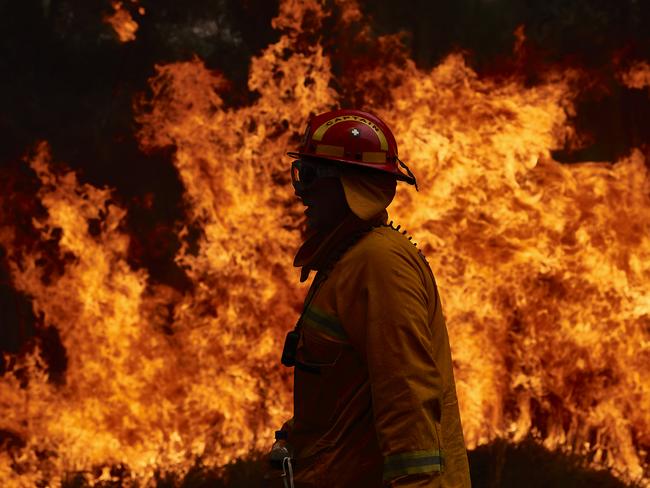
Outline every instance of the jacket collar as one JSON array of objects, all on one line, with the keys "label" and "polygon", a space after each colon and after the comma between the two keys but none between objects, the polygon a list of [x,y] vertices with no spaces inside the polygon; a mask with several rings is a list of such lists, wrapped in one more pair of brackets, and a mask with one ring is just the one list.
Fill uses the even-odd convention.
[{"label": "jacket collar", "polygon": [[307,235],[305,240],[298,250],[294,260],[294,267],[302,267],[300,281],[305,282],[310,275],[311,270],[322,271],[336,258],[338,253],[344,251],[346,246],[351,244],[351,240],[360,234],[368,231],[373,227],[387,222],[388,213],[384,210],[369,220],[362,220],[351,212],[333,229],[328,232],[314,231]]}]

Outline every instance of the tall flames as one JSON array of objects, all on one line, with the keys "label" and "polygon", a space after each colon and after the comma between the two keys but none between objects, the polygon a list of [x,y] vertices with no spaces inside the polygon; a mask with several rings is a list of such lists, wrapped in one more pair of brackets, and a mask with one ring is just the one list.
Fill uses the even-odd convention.
[{"label": "tall flames", "polygon": [[[12,366],[0,379],[0,428],[19,439],[0,450],[0,478],[15,486],[33,486],[43,478],[53,485],[78,472],[92,482],[116,478],[114,466],[125,466],[129,479],[150,483],[158,471],[184,473],[197,461],[219,467],[254,450],[267,449],[274,429],[292,414],[290,377],[277,363],[284,333],[295,321],[303,292],[289,263],[299,241],[300,216],[289,185],[285,150],[294,146],[308,115],[340,104],[329,59],[318,44],[304,46],[300,28],[307,14],[318,20],[327,14],[319,2],[284,1],[274,22],[284,35],[251,63],[248,87],[260,96],[242,109],[225,108],[220,93],[226,81],[198,60],[158,66],[150,84],[152,96],[136,100],[141,150],[175,147],[173,161],[184,187],[189,219],[178,231],[184,244],[175,258],[193,284],[186,294],[153,281],[143,269],[134,270],[126,261],[130,237],[122,224],[127,211],[117,204],[111,188],[94,188],[52,163],[48,145],[42,142],[28,162],[40,181],[38,197],[47,214],[32,221],[42,240],[56,241],[56,252],[65,264],[60,273],[45,275],[38,251],[17,245],[11,225],[0,230],[15,288],[31,297],[35,314],[57,329],[68,358],[64,381],[51,381],[39,351],[6,360]],[[550,154],[575,138],[567,118],[572,112],[579,72],[551,71],[543,84],[529,88],[516,78],[483,80],[455,53],[431,71],[421,71],[408,59],[397,72],[390,65],[358,72],[359,87],[383,79],[388,99],[365,106],[387,119],[398,138],[401,157],[415,170],[422,190],[400,189],[390,215],[416,236],[438,279],[448,323],[466,439],[470,449],[502,436],[516,441],[531,434],[546,446],[584,454],[596,464],[609,467],[625,480],[648,477],[650,382],[650,183],[645,155],[637,149],[618,162],[560,165]],[[646,87],[650,69],[641,63],[622,77]],[[358,8],[347,6],[342,21],[359,20]],[[197,244],[187,239],[191,228],[201,229]]]}]

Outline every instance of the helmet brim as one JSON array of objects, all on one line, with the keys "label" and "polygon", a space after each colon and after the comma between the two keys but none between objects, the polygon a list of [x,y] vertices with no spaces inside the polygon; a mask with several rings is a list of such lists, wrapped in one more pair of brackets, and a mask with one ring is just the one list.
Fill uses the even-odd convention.
[{"label": "helmet brim", "polygon": [[305,158],[316,159],[341,163],[351,164],[357,167],[364,168],[392,175],[398,180],[403,181],[409,184],[413,185],[417,184],[415,178],[402,172],[397,168],[394,170],[389,170],[381,168],[378,168],[376,164],[365,163],[344,158],[340,158],[329,156],[324,156],[290,151],[285,154],[295,159]]}]

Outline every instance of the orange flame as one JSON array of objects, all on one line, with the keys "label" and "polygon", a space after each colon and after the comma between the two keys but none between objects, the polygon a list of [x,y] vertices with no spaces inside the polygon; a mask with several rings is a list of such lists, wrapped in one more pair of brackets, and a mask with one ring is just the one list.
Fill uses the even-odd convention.
[{"label": "orange flame", "polygon": [[424,243],[444,294],[453,350],[458,367],[459,393],[468,445],[482,444],[497,435],[519,439],[532,431],[549,447],[565,446],[592,455],[594,459],[639,478],[643,472],[639,448],[648,443],[649,386],[647,324],[650,308],[647,291],[650,250],[650,179],[640,150],[613,165],[592,163],[564,167],[552,160],[549,151],[562,145],[571,95],[570,84],[555,75],[542,87],[525,88],[515,81],[497,84],[477,79],[456,55],[429,73],[420,73],[411,65],[402,85],[393,89],[394,107],[384,113],[396,120],[396,133],[403,139],[404,157],[420,170],[423,190],[418,196],[399,194],[397,211]]},{"label": "orange flame", "polygon": [[639,89],[650,87],[650,64],[644,61],[640,61],[635,63],[626,71],[621,74],[620,78],[627,87]]},{"label": "orange flame", "polygon": [[[290,188],[285,151],[295,145],[308,116],[338,105],[330,62],[320,45],[300,45],[305,18],[317,23],[326,13],[320,1],[283,1],[273,25],[285,34],[251,63],[248,88],[260,95],[250,106],[227,110],[220,95],[226,81],[198,60],[158,66],[150,82],[153,98],[138,100],[139,140],[144,151],[172,145],[191,220],[180,232],[182,238],[193,224],[203,229],[197,248],[183,247],[175,257],[194,285],[186,295],[151,281],[144,270],[133,270],[126,261],[129,238],[120,225],[127,212],[111,201],[111,190],[79,183],[74,174],[53,171],[47,146],[41,145],[31,164],[42,184],[38,196],[49,216],[35,223],[45,241],[60,231],[59,254],[67,256],[64,272],[44,283],[37,257],[12,246],[11,230],[0,232],[0,242],[8,249],[14,287],[32,296],[35,311],[58,329],[69,358],[64,385],[49,384],[38,350],[20,362],[30,381],[22,386],[18,366],[0,378],[0,428],[16,433],[26,444],[0,452],[0,477],[17,486],[32,486],[42,478],[56,485],[67,473],[97,468],[102,474],[90,481],[112,478],[108,466],[126,464],[133,480],[150,482],[156,470],[186,473],[196,459],[218,467],[254,449],[267,449],[274,429],[290,415],[290,381],[278,362],[284,332],[293,325],[303,292],[289,263],[299,241],[299,213]],[[573,109],[576,72],[550,72],[545,83],[529,88],[515,78],[497,81],[480,78],[456,53],[428,72],[420,70],[409,60],[397,70],[389,64],[357,73],[360,87],[381,83],[389,98],[369,97],[369,107],[390,122],[400,145],[400,156],[416,171],[422,191],[400,188],[391,215],[417,237],[438,279],[446,311],[466,438],[471,448],[502,436],[516,441],[531,433],[547,446],[581,453],[630,480],[649,475],[644,454],[650,444],[650,343],[646,334],[650,318],[650,179],[644,157],[638,149],[614,164],[593,163],[565,166],[553,161],[550,152],[574,138],[566,117]],[[357,21],[357,9],[344,10],[347,21]],[[89,220],[101,221],[99,232],[88,232]],[[393,45],[393,37],[378,41]]]},{"label": "orange flame", "polygon": [[[131,15],[129,11],[124,8],[123,2],[116,0],[111,2],[113,9],[113,13],[104,17],[104,21],[110,25],[114,30],[121,42],[125,42],[134,41],[136,38],[136,32],[138,29],[138,25]],[[145,12],[145,9],[141,7],[137,10],[142,16]],[[131,1],[135,3],[135,0]]]}]

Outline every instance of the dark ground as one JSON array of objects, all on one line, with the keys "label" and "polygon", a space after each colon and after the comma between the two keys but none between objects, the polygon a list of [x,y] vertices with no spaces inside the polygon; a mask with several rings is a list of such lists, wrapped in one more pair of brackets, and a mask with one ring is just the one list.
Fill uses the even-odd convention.
[{"label": "dark ground", "polygon": [[[641,488],[636,484],[627,484],[617,479],[609,471],[591,469],[584,466],[584,460],[557,452],[549,452],[529,439],[517,445],[509,444],[504,441],[497,441],[469,452],[470,469],[473,488]],[[262,479],[265,467],[263,455],[257,454],[245,460],[240,460],[219,471],[207,469],[199,464],[183,478],[167,475],[158,476],[157,488],[257,488],[262,486]],[[71,476],[61,488],[81,488],[87,486],[81,477]],[[118,481],[94,486],[118,488],[122,485]]]}]

